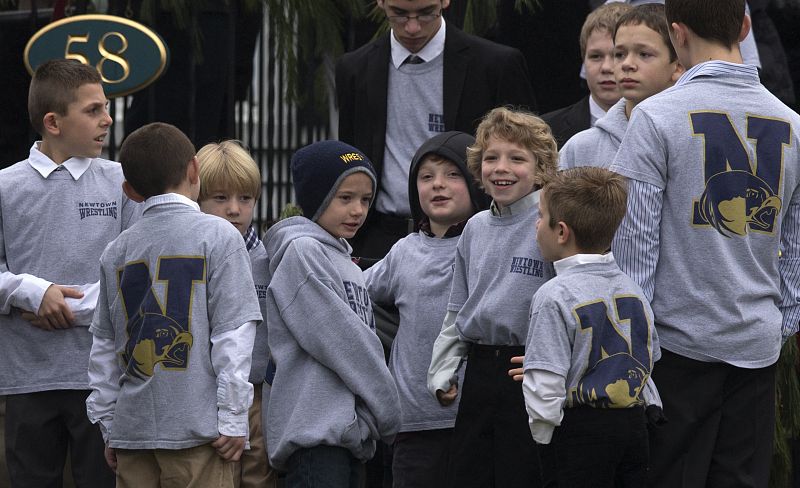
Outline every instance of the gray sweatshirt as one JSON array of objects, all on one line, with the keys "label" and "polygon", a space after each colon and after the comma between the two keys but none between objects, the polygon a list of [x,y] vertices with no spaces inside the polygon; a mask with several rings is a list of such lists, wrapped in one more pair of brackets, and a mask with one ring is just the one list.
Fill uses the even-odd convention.
[{"label": "gray sweatshirt", "polygon": [[559,152],[559,168],[564,169],[585,166],[591,166],[607,168],[613,161],[626,130],[628,121],[625,111],[626,100],[623,98],[610,108],[604,117],[600,118],[592,128],[579,132],[569,139]]},{"label": "gray sweatshirt", "polygon": [[385,258],[365,271],[366,286],[374,302],[394,304],[398,308],[400,315],[399,329],[392,345],[390,360],[390,369],[395,379],[401,400],[402,422],[401,432],[449,428],[454,426],[458,407],[458,401],[445,408],[427,391],[427,374],[434,342],[438,336],[445,314],[452,279],[457,237],[443,239],[427,236],[421,231],[403,238],[395,244]]},{"label": "gray sweatshirt", "polygon": [[264,381],[269,357],[268,344],[268,329],[266,321],[266,302],[267,290],[269,283],[269,260],[263,244],[260,240],[253,247],[248,250],[253,271],[252,275],[262,315],[265,321],[257,327],[255,341],[252,354],[252,360],[249,381],[254,384],[259,384]]},{"label": "gray sweatshirt", "polygon": [[265,432],[270,463],[277,469],[285,469],[287,460],[296,450],[321,445],[339,446],[349,449],[356,458],[365,461],[373,456],[377,439],[391,440],[400,427],[399,399],[396,386],[386,365],[381,344],[375,332],[371,304],[360,269],[351,261],[349,244],[343,239],[336,239],[317,224],[304,217],[291,217],[269,228],[264,240],[270,262],[271,278],[267,296],[269,347],[276,369],[266,408]]}]

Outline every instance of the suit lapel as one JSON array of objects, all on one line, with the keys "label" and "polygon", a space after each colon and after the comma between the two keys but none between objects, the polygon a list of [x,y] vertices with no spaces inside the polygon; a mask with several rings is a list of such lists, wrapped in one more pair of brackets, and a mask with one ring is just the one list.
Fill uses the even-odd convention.
[{"label": "suit lapel", "polygon": [[380,41],[374,44],[373,50],[369,53],[365,76],[366,84],[366,94],[369,110],[369,118],[375,125],[369,129],[372,135],[373,159],[377,167],[381,166],[385,144],[388,88],[388,71],[390,67],[390,46],[389,34],[382,37]]}]

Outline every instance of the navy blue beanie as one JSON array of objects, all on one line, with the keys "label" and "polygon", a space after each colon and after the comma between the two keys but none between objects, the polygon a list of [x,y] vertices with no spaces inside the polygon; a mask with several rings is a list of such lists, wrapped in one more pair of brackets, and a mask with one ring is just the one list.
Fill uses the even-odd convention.
[{"label": "navy blue beanie", "polygon": [[296,201],[306,217],[316,222],[328,206],[345,177],[356,172],[364,172],[371,178],[373,189],[373,195],[371,204],[375,197],[376,179],[375,172],[368,158],[359,150],[341,141],[328,140],[314,143],[297,150],[293,155],[291,161],[291,169]]}]

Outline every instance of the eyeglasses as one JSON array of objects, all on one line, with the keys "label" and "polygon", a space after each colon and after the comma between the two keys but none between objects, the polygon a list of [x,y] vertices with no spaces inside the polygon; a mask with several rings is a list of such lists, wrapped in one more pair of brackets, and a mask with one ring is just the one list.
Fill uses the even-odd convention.
[{"label": "eyeglasses", "polygon": [[442,15],[441,10],[436,13],[423,14],[414,16],[403,15],[391,16],[387,16],[388,21],[393,24],[400,25],[404,25],[410,21],[410,20],[415,19],[420,25],[427,24],[434,21]]}]

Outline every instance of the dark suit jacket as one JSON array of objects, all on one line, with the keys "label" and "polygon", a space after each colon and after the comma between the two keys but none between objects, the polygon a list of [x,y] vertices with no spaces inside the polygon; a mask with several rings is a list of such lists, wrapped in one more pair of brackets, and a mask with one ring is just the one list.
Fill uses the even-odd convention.
[{"label": "dark suit jacket", "polygon": [[[510,104],[535,111],[536,105],[524,58],[519,50],[466,34],[447,22],[443,66],[443,99],[445,131],[457,130],[473,134],[482,117],[491,109],[501,105]],[[339,139],[360,149],[368,156],[375,167],[380,185],[385,142],[387,107],[387,89],[391,53],[389,32],[374,41],[343,56],[336,64],[336,87],[339,110]]]},{"label": "dark suit jacket", "polygon": [[549,124],[551,128],[559,149],[560,149],[567,140],[577,133],[591,127],[591,117],[589,105],[589,95],[574,104],[542,115],[542,119]]}]

